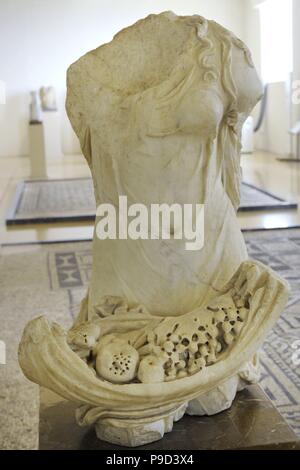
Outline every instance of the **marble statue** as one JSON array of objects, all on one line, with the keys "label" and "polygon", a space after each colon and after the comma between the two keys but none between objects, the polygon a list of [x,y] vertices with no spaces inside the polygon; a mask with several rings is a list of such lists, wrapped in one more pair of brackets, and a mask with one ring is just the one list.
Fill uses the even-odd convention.
[{"label": "marble statue", "polygon": [[56,101],[55,90],[53,86],[46,87],[42,86],[39,91],[42,108],[43,111],[57,111],[57,106]]},{"label": "marble statue", "polygon": [[97,205],[108,202],[117,206],[119,195],[127,195],[129,203],[141,203],[149,207],[152,203],[205,204],[205,244],[199,252],[184,250],[185,240],[98,239],[95,233],[93,244],[93,269],[89,289],[73,327],[68,331],[40,316],[26,325],[19,351],[20,365],[28,378],[79,404],[76,417],[80,425],[94,425],[99,439],[127,446],[136,446],[160,439],[186,413],[192,415],[212,415],[230,407],[238,390],[259,379],[258,349],[283,310],[288,296],[288,285],[265,265],[249,259],[236,215],[240,200],[240,140],[243,123],[262,95],[262,87],[246,46],[230,32],[218,24],[199,16],[178,16],[171,12],[164,12],[141,20],[118,33],[112,41],[86,54],[68,69],[67,111],[92,174]]}]

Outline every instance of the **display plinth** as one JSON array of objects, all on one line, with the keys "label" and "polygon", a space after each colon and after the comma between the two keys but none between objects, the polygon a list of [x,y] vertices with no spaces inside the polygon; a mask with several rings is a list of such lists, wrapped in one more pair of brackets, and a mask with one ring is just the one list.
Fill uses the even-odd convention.
[{"label": "display plinth", "polygon": [[57,111],[49,111],[43,113],[44,136],[45,142],[45,155],[47,162],[60,159],[63,157],[61,146],[61,124],[60,113]]},{"label": "display plinth", "polygon": [[[136,449],[159,450],[211,450],[242,449],[300,449],[299,441],[294,433],[258,385],[253,385],[238,394],[231,409],[217,415],[209,417],[192,417],[186,416],[180,421],[174,425],[172,433],[166,434],[162,440],[145,446],[141,446]],[[63,399],[46,389],[40,388],[40,412],[39,445],[40,450],[60,449],[58,450],[121,450],[126,448],[101,441],[96,437],[94,428],[79,427],[75,420],[75,413],[76,405]]]},{"label": "display plinth", "polygon": [[31,177],[33,179],[47,178],[47,169],[45,151],[44,129],[43,122],[33,123],[29,124],[30,153]]}]

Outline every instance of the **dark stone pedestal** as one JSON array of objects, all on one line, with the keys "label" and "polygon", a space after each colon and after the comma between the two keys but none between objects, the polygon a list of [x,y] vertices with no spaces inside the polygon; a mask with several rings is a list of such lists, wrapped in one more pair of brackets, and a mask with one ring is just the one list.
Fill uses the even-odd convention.
[{"label": "dark stone pedestal", "polygon": [[[211,417],[192,417],[186,416],[174,425],[173,431],[165,435],[162,440],[136,448],[151,450],[213,450],[236,449],[300,449],[299,440],[258,385],[254,385],[239,393],[231,409]],[[83,428],[78,426],[74,416],[76,405],[66,401],[48,390],[41,388],[40,395],[40,413],[39,448],[43,450],[56,449],[75,449],[120,450],[125,448],[100,441],[96,436],[94,428]]]}]

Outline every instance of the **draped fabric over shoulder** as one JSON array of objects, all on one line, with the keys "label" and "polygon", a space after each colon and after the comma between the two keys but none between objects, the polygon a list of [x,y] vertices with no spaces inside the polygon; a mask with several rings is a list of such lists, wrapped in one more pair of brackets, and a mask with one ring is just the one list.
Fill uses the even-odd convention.
[{"label": "draped fabric over shoulder", "polygon": [[[113,41],[84,56],[69,69],[67,107],[69,117],[82,146],[82,150],[91,167],[97,204],[108,202],[118,205],[118,195],[127,195],[129,204],[142,203],[149,207],[151,203],[194,203],[205,204],[205,246],[200,252],[189,253],[184,248],[184,241],[116,241],[94,239],[94,265],[89,298],[89,318],[94,315],[95,307],[104,295],[118,295],[124,297],[131,303],[142,303],[154,314],[178,315],[201,305],[229,280],[240,264],[247,256],[242,236],[234,213],[239,205],[241,175],[240,166],[240,135],[243,122],[260,96],[259,80],[248,98],[248,109],[238,111],[238,94],[232,71],[232,50],[237,47],[241,52],[242,68],[252,68],[248,49],[228,31],[217,24],[198,16],[173,18],[167,15],[154,15],[119,33]],[[139,38],[143,35],[142,44],[153,41],[152,47],[135,49],[134,64],[128,63],[135,34]],[[154,71],[145,76],[145,64],[141,71],[137,63],[143,59],[142,53],[147,55],[146,60]],[[161,65],[165,59],[164,49],[172,56],[167,65]],[[118,77],[123,71],[126,61],[126,80],[120,81]],[[148,29],[157,31],[157,40],[150,38]]]}]

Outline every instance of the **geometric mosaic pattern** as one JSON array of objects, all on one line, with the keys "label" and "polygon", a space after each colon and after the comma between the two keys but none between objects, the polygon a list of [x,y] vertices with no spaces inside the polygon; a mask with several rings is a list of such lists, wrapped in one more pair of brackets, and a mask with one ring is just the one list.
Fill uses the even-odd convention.
[{"label": "geometric mosaic pattern", "polygon": [[[19,184],[13,203],[8,212],[6,220],[8,225],[18,223],[42,223],[46,220],[50,221],[65,220],[94,220],[96,209],[92,178],[75,178],[69,179],[25,181]],[[293,208],[297,206],[274,196],[246,183],[241,183],[241,205],[240,210],[278,208]]]},{"label": "geometric mosaic pattern", "polygon": [[[261,385],[269,397],[297,434],[300,437],[300,229],[253,232],[244,233],[250,257],[260,261],[272,268],[288,281],[291,287],[291,292],[288,304],[283,314],[264,342],[260,356],[262,369]],[[85,294],[91,275],[92,264],[91,243],[89,248],[78,247],[78,251],[52,252],[48,254],[48,265],[50,284],[52,290],[63,289],[67,291],[70,303],[70,314],[74,320],[78,312],[80,302]]]},{"label": "geometric mosaic pattern", "polygon": [[261,384],[267,394],[294,430],[296,434],[300,437],[300,234],[299,230],[286,230],[284,231],[269,231],[249,233],[244,234],[248,248],[249,256],[268,265],[289,282],[291,289],[290,297],[286,309],[264,342],[261,354],[262,375]]},{"label": "geometric mosaic pattern", "polygon": [[63,289],[67,291],[70,303],[70,313],[74,321],[79,311],[80,303],[85,294],[91,277],[92,263],[92,253],[91,249],[80,249],[77,251],[68,251],[48,252],[48,269],[50,284],[50,288],[53,290]]},{"label": "geometric mosaic pattern", "polygon": [[32,180],[19,183],[13,203],[8,212],[6,220],[7,224],[22,223],[42,223],[46,220],[93,220],[95,216],[95,210],[96,210],[92,178],[75,178],[73,179]]},{"label": "geometric mosaic pattern", "polygon": [[280,209],[289,208],[297,208],[297,204],[288,202],[272,194],[258,188],[247,183],[242,183],[241,188],[241,201],[239,210],[244,210],[242,211],[253,209],[258,210],[274,208]]}]

